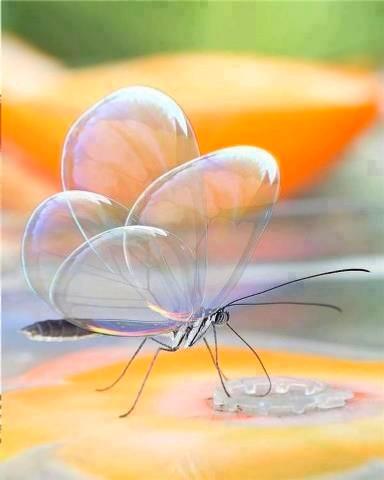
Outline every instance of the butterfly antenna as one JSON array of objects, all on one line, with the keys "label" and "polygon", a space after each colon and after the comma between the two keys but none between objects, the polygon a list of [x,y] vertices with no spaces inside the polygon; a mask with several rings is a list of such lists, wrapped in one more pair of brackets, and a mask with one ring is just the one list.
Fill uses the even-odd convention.
[{"label": "butterfly antenna", "polygon": [[203,338],[203,340],[209,352],[219,377],[223,390],[228,398],[230,398],[230,394],[227,389],[225,385],[224,376],[218,364],[217,364],[212,352],[211,348],[210,348],[206,338]]},{"label": "butterfly antenna", "polygon": [[155,353],[151,361],[143,380],[141,385],[138,391],[135,399],[132,405],[128,411],[126,413],[119,415],[120,418],[124,418],[131,414],[135,408],[140,398],[145,386],[151,372],[153,368],[157,358],[161,350],[166,350],[162,348],[158,348]]},{"label": "butterfly antenna", "polygon": [[143,347],[146,342],[147,338],[144,338],[136,350],[133,354],[128,362],[118,377],[109,385],[107,387],[96,389],[96,391],[101,392],[107,391],[108,390],[115,386],[124,376],[130,366],[136,357]]},{"label": "butterfly antenna", "polygon": [[226,324],[229,329],[249,348],[256,357],[262,368],[268,380],[269,385],[266,392],[264,394],[260,395],[255,395],[258,397],[262,397],[266,396],[271,392],[272,388],[272,384],[271,379],[267,371],[261,358],[256,351],[239,333],[227,322]]},{"label": "butterfly antenna", "polygon": [[289,281],[269,288],[259,292],[242,297],[232,301],[222,308],[226,308],[238,302],[258,295],[263,294],[268,292],[282,287],[288,285],[298,282],[318,277],[330,275],[339,273],[352,272],[364,272],[369,273],[370,271],[366,269],[360,268],[350,268],[346,269],[342,269],[324,272],[318,274],[307,276]]},{"label": "butterfly antenna", "polygon": [[315,306],[328,308],[336,311],[340,313],[342,313],[342,309],[336,305],[323,303],[307,302],[282,301],[278,301],[276,302],[262,302],[258,303],[258,302],[254,303],[250,302],[242,303],[233,303],[228,307],[239,306],[254,306],[275,305],[300,305]]}]

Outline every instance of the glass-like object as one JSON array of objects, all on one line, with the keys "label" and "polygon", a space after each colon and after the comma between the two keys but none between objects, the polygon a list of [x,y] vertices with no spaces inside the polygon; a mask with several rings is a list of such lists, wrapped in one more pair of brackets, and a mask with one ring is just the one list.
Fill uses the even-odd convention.
[{"label": "glass-like object", "polygon": [[126,208],[100,195],[89,192],[77,191],[69,191],[56,194],[41,203],[32,214],[25,230],[22,247],[22,262],[25,276],[29,286],[45,300],[49,302],[49,290],[53,277],[62,263],[75,249],[94,236],[105,231],[123,224],[128,212]]},{"label": "glass-like object", "polygon": [[199,156],[198,145],[193,131],[184,113],[174,100],[156,89],[139,86],[122,89],[106,97],[83,114],[71,128],[66,138],[62,159],[62,179],[64,190],[85,190],[99,193],[129,207],[149,184],[158,177],[176,166]]},{"label": "glass-like object", "polygon": [[273,416],[281,416],[298,415],[317,410],[326,410],[343,407],[347,401],[353,398],[353,392],[336,388],[321,382],[308,379],[284,377],[272,377],[272,391],[266,396],[262,396],[269,388],[268,380],[264,377],[251,377],[226,381],[226,387],[231,396],[227,396],[221,387],[217,387],[213,396],[213,408],[218,411],[233,412],[242,412],[250,415]]},{"label": "glass-like object", "polygon": [[112,335],[132,336],[154,335],[175,330],[190,319],[198,306],[193,295],[194,290],[193,259],[187,248],[173,235],[160,229],[143,226],[129,226],[112,229],[97,236],[84,243],[68,257],[58,270],[52,282],[50,290],[50,302],[70,321],[83,328],[100,333]]},{"label": "glass-like object", "polygon": [[264,150],[256,147],[239,146],[220,150],[194,160],[172,170],[155,181],[144,191],[132,208],[127,219],[127,225],[141,224],[159,227],[173,233],[185,243],[195,255],[196,267],[197,285],[201,292],[203,311],[208,312],[216,309],[233,300],[231,294],[254,250],[258,240],[270,217],[272,207],[277,198],[279,185],[279,171],[274,157]]}]

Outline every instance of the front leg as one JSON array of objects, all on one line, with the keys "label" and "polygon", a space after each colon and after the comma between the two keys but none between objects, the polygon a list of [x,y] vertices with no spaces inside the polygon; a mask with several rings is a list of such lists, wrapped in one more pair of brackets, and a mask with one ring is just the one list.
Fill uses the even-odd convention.
[{"label": "front leg", "polygon": [[138,392],[132,405],[128,411],[123,414],[119,415],[120,418],[124,418],[131,414],[135,408],[141,396],[147,381],[156,361],[157,358],[161,351],[163,351],[172,352],[176,350],[168,347],[162,348],[164,347],[159,347],[156,351],[151,361]]}]

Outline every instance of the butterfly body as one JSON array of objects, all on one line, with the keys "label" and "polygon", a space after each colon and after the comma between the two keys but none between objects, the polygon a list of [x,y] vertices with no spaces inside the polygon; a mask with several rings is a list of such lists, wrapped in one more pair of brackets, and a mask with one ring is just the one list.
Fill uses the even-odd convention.
[{"label": "butterfly body", "polygon": [[[72,320],[59,319],[55,320],[47,320],[36,322],[23,328],[21,332],[26,335],[29,339],[36,341],[58,342],[65,341],[73,341],[98,335],[97,333],[78,326],[79,320]],[[223,324],[223,316],[220,311],[214,314],[206,316],[184,325],[178,329],[174,331],[156,336],[151,338],[157,343],[166,347],[173,351],[194,346],[200,340],[204,337],[212,325],[219,325]],[[225,320],[228,321],[229,317],[228,315]]]},{"label": "butterfly body", "polygon": [[160,336],[161,342],[166,344],[170,349],[175,350],[192,347],[205,336],[211,326],[216,323],[216,314],[211,314],[181,327],[177,330]]}]

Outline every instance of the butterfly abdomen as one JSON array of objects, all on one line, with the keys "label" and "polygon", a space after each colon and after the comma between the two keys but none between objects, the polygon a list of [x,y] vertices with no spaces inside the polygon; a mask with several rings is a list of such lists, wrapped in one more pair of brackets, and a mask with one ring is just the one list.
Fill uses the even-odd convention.
[{"label": "butterfly abdomen", "polygon": [[59,320],[47,320],[36,322],[21,329],[21,332],[25,334],[29,338],[36,341],[56,341],[75,340],[95,335],[95,333],[81,328],[65,320]]}]

